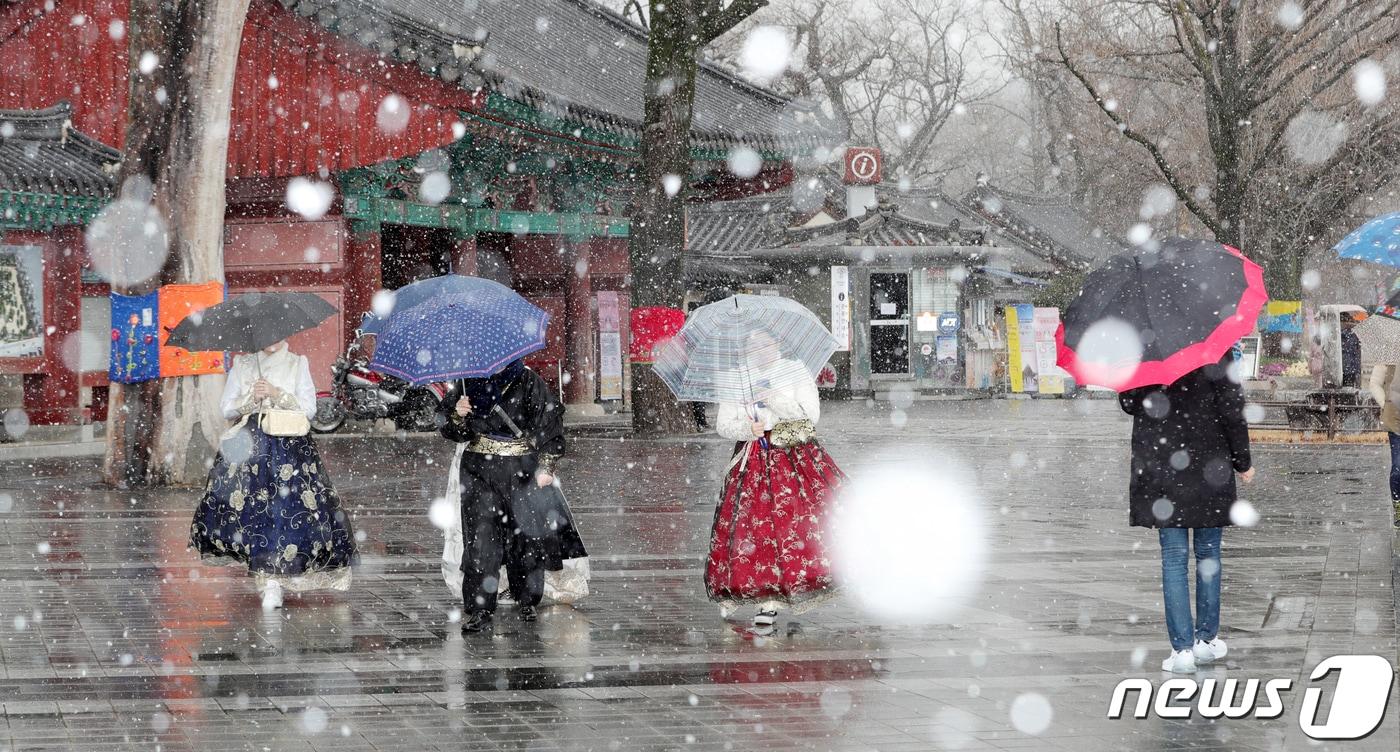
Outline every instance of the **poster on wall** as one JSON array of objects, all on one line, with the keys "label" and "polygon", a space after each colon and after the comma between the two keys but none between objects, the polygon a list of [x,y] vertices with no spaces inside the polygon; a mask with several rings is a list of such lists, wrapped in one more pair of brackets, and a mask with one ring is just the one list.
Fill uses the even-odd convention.
[{"label": "poster on wall", "polygon": [[956,363],[958,356],[958,339],[956,335],[940,335],[936,337],[936,360],[945,363]]},{"label": "poster on wall", "polygon": [[599,398],[603,400],[622,400],[623,385],[619,298],[617,291],[599,291],[597,295],[599,336]]},{"label": "poster on wall", "polygon": [[831,331],[838,343],[837,352],[845,352],[850,350],[850,316],[849,271],[847,266],[831,266]]},{"label": "poster on wall", "polygon": [[1039,377],[1040,373],[1035,344],[1035,309],[1033,305],[1027,304],[1019,304],[1015,306],[1019,330],[1018,335],[1021,360],[1021,367],[1023,387],[1024,392],[1037,392],[1039,388]]},{"label": "poster on wall", "polygon": [[1301,334],[1303,330],[1302,321],[1302,301],[1291,301],[1271,300],[1267,304],[1260,318],[1259,329],[1264,332],[1273,332]]},{"label": "poster on wall", "polygon": [[1057,366],[1057,347],[1055,335],[1060,323],[1058,308],[1048,307],[1036,307],[1034,311],[1034,332],[1037,370],[1039,375],[1037,391],[1042,394],[1064,394],[1066,373]]},{"label": "poster on wall", "polygon": [[44,354],[43,293],[43,270],[42,249],[35,246],[0,246],[0,357],[38,357]]},{"label": "poster on wall", "polygon": [[1016,306],[1007,305],[1005,311],[1007,336],[1006,337],[1008,358],[1007,363],[1007,372],[1011,393],[1022,393],[1025,388],[1023,377],[1019,318]]}]

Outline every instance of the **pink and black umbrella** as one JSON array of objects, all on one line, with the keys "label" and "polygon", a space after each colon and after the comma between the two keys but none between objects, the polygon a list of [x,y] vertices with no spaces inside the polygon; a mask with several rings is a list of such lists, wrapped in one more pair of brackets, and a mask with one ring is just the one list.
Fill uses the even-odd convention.
[{"label": "pink and black umbrella", "polygon": [[1121,391],[1142,386],[1170,384],[1192,370],[1218,362],[1230,347],[1252,331],[1267,297],[1261,268],[1235,249],[1212,241],[1176,238],[1163,241],[1156,250],[1115,256],[1089,274],[1082,292],[1065,311],[1057,335],[1058,363],[1080,383],[1102,386]]}]

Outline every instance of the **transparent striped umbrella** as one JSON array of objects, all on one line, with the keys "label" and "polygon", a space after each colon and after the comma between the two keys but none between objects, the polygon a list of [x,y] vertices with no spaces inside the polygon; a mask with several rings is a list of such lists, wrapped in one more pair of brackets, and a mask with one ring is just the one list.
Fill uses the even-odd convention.
[{"label": "transparent striped umbrella", "polygon": [[839,344],[812,311],[793,300],[775,296],[736,295],[694,310],[679,333],[656,347],[653,368],[679,400],[689,401],[755,404],[763,400],[767,393],[815,378]]}]

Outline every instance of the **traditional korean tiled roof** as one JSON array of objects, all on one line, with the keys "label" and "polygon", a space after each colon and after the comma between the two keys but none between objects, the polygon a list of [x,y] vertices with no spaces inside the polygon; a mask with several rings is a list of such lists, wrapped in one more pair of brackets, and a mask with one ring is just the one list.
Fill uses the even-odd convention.
[{"label": "traditional korean tiled roof", "polygon": [[975,245],[981,242],[981,232],[965,229],[957,218],[946,224],[933,223],[912,217],[903,212],[902,207],[881,197],[880,205],[857,218],[848,218],[820,226],[790,229],[786,234],[784,245],[807,247],[872,246],[918,246]]},{"label": "traditional korean tiled roof", "polygon": [[771,195],[688,206],[687,229],[687,251],[694,254],[720,256],[743,256],[770,243],[782,234],[787,216],[786,195]]},{"label": "traditional korean tiled roof", "polygon": [[106,198],[114,194],[116,169],[121,153],[72,129],[70,124],[71,106],[66,102],[41,110],[0,110],[0,190],[6,191],[69,197]]},{"label": "traditional korean tiled roof", "polygon": [[877,192],[898,204],[901,212],[910,217],[924,222],[941,225],[951,225],[955,223],[964,228],[984,228],[988,223],[973,209],[947,195],[937,188],[925,187],[914,187],[901,191],[887,185],[881,185]]},{"label": "traditional korean tiled roof", "polygon": [[1023,194],[989,185],[976,187],[962,201],[977,211],[986,221],[1030,250],[1058,263],[1084,268],[1096,265],[1111,256],[1130,249],[1074,207],[1066,197]]},{"label": "traditional korean tiled roof", "polygon": [[[634,140],[640,136],[647,51],[646,31],[625,18],[587,0],[279,0],[289,9],[389,56],[416,64],[431,74],[473,88],[484,83],[491,90],[558,120],[561,126]],[[785,97],[749,83],[715,65],[702,63],[696,82],[693,122],[693,146],[711,150],[721,159],[730,146],[741,142],[762,152],[783,152],[814,143],[812,129],[800,123],[799,109]]]}]

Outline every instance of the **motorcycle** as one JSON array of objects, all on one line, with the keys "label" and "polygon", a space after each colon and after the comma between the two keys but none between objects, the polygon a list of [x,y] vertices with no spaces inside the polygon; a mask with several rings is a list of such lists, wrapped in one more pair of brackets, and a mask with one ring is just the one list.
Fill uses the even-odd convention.
[{"label": "motorcycle", "polygon": [[365,420],[392,419],[400,431],[436,431],[435,411],[446,390],[440,385],[414,387],[399,379],[368,369],[369,358],[364,355],[361,333],[357,331],[354,340],[332,365],[332,390],[318,392],[316,413],[310,424],[316,433],[330,433],[339,429],[349,417]]}]

